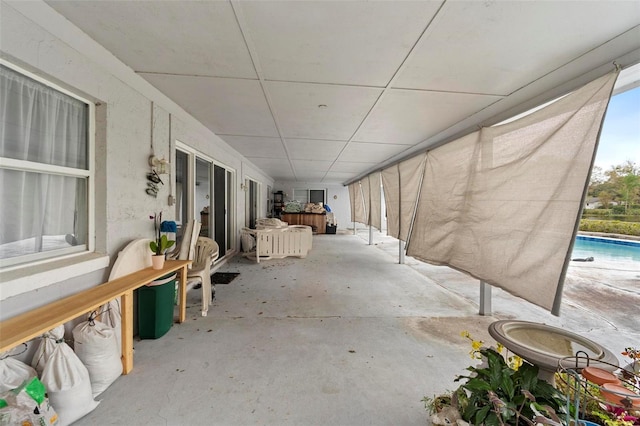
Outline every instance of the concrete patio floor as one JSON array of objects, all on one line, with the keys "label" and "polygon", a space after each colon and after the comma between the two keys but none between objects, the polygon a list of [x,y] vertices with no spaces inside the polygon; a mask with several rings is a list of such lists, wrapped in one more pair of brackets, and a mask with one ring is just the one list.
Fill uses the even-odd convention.
[{"label": "concrete patio floor", "polygon": [[617,354],[626,346],[639,345],[640,271],[617,271],[618,288],[614,282],[597,283],[583,266],[571,266],[560,318],[497,289],[493,290],[493,317],[478,316],[478,281],[448,268],[430,266],[409,258],[404,266],[397,263],[397,241],[376,232],[374,245],[367,245],[368,231],[362,230],[358,234],[314,235],[313,248],[306,259],[291,258],[254,263],[238,255],[219,270],[241,274],[229,285],[217,285],[217,294],[207,317],[200,317],[200,290],[189,291],[186,323],[176,325],[161,339],[136,341],[134,371],[121,377],[98,398],[102,403],[76,425],[425,425],[428,419],[421,399],[455,387],[454,378],[471,364],[469,342],[460,336],[461,330],[468,330],[472,336],[493,344],[486,327],[494,320],[512,318],[542,322],[572,330],[601,344]]}]

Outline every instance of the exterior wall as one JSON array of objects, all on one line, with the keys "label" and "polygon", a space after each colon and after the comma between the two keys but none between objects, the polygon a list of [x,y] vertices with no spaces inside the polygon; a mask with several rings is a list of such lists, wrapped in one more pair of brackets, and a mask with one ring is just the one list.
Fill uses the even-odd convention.
[{"label": "exterior wall", "polygon": [[[152,143],[156,156],[170,159],[173,170],[175,162],[175,139],[180,141],[236,171],[237,210],[235,214],[237,230],[244,226],[245,209],[244,194],[239,184],[247,176],[260,181],[263,187],[273,186],[273,181],[245,158],[118,60],[112,54],[96,43],[42,1],[1,3],[0,29],[1,49],[3,58],[96,103],[95,186],[96,205],[95,218],[96,251],[108,255],[111,266],[118,252],[132,239],[153,236],[153,227],[148,215],[161,211],[168,221],[174,217],[174,207],[167,204],[170,192],[169,176],[164,174],[165,185],[161,187],[156,199],[145,193]],[[107,268],[88,272],[59,283],[49,283],[48,287],[17,294],[13,291],[2,294],[3,282],[0,278],[0,320],[102,282],[109,276]],[[171,134],[168,128],[171,119]]]}]

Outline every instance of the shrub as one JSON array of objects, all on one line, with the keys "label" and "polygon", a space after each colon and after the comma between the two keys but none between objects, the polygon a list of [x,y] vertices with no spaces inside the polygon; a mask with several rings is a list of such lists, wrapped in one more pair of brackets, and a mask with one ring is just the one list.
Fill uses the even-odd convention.
[{"label": "shrub", "polygon": [[625,214],[625,206],[621,205],[616,205],[611,208],[613,214],[617,214],[619,215],[621,214]]},{"label": "shrub", "polygon": [[612,210],[610,209],[584,209],[583,212],[583,216],[608,216],[612,214]]},{"label": "shrub", "polygon": [[579,230],[587,232],[596,232],[617,234],[637,236],[640,236],[640,223],[634,222],[611,221],[603,220],[598,220],[582,219],[580,222]]}]

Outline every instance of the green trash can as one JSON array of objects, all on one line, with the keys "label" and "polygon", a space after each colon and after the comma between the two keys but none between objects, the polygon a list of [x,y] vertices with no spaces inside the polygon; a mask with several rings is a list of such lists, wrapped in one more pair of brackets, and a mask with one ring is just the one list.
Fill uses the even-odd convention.
[{"label": "green trash can", "polygon": [[138,334],[141,339],[156,339],[161,337],[168,332],[173,323],[174,307],[174,300],[176,280],[177,273],[171,273],[160,278],[143,287],[139,288],[137,297],[138,317]]}]

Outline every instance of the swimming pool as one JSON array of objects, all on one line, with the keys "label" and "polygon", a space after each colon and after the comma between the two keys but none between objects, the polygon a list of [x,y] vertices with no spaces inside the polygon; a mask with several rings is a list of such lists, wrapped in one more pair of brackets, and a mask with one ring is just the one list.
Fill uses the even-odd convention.
[{"label": "swimming pool", "polygon": [[583,258],[592,257],[596,260],[615,261],[627,261],[640,262],[640,241],[625,240],[597,237],[585,236],[579,235],[576,238],[572,254],[572,258]]}]

